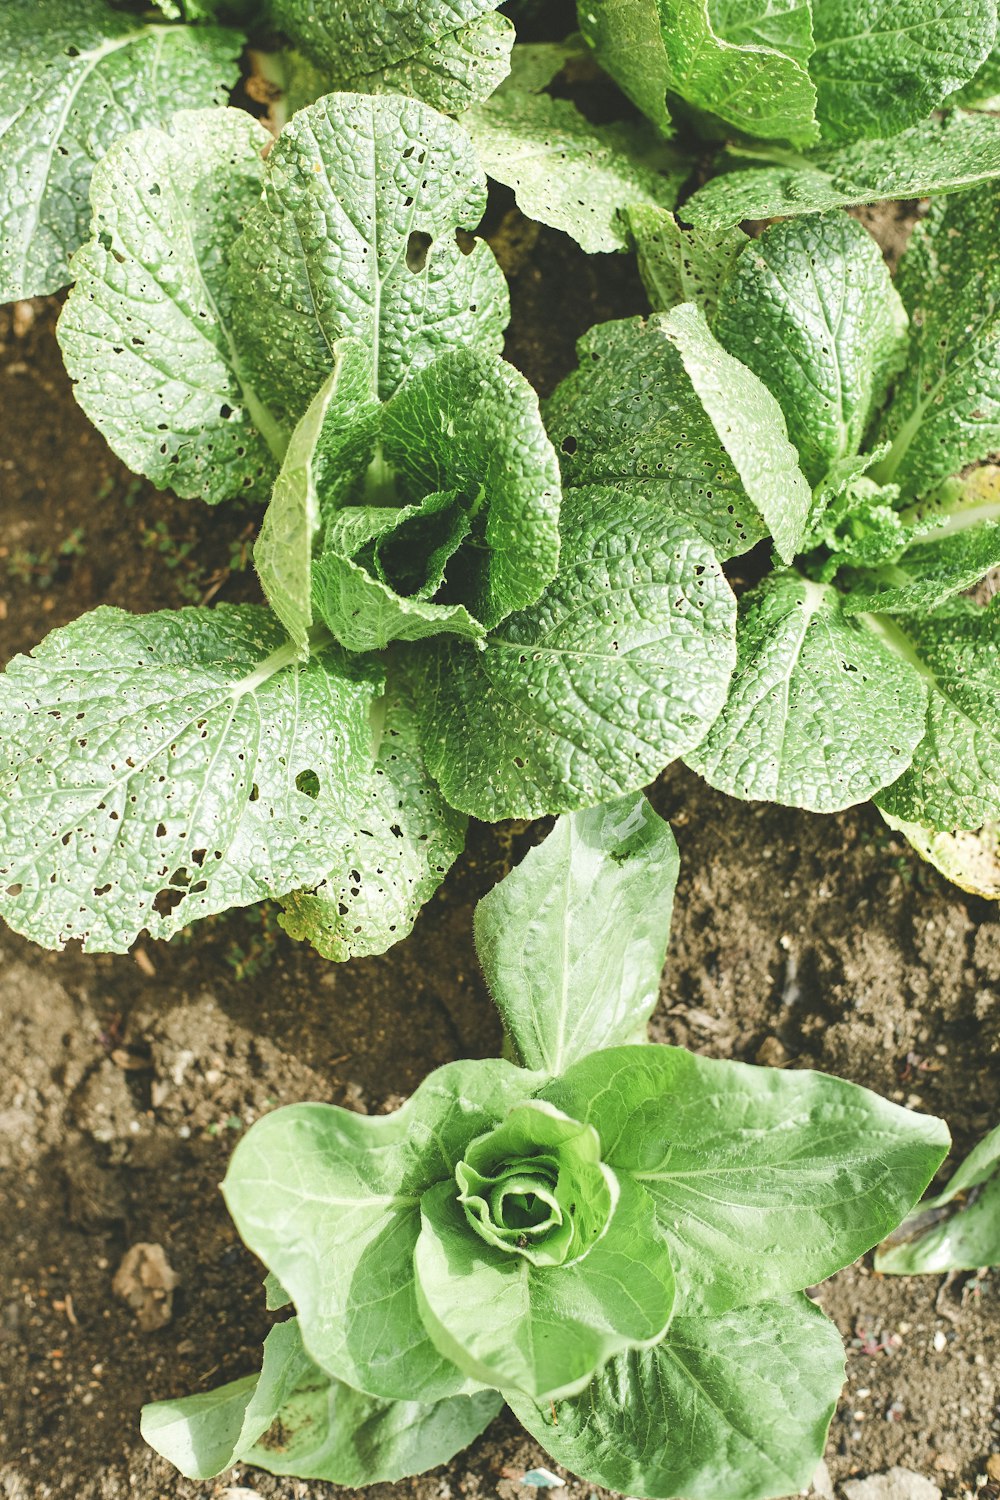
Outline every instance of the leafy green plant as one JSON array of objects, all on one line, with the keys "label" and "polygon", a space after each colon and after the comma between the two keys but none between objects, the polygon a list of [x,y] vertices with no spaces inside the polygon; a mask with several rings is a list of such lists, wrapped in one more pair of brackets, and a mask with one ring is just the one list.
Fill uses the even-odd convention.
[{"label": "leafy green plant", "polygon": [[239,58],[248,37],[268,50],[255,54],[262,72],[288,85],[293,74],[296,106],[334,89],[412,95],[454,112],[487,96],[506,75],[514,33],[512,23],[495,13],[499,0],[425,0],[392,11],[368,0],[350,6],[301,0],[156,0],[162,15],[151,21],[147,4],[125,8],[108,0],[6,0],[0,12],[0,205],[0,302],[54,291],[70,280],[69,258],[87,234],[90,213],[88,190],[93,170],[114,142],[139,128],[169,130],[175,111],[224,103],[239,78]]},{"label": "leafy green plant", "polygon": [[58,333],[81,403],[125,461],[180,494],[209,500],[272,495],[254,555],[270,604],[131,616],[105,608],[78,620],[8,667],[0,692],[4,763],[0,905],[11,924],[50,947],[80,936],[90,948],[125,949],[143,929],[164,937],[196,917],[266,897],[287,898],[287,927],[333,957],[380,950],[404,934],[462,846],[466,813],[495,819],[574,809],[641,786],[701,738],[722,705],[733,662],[734,601],[710,546],[694,526],[639,489],[625,496],[601,484],[564,485],[531,388],[498,354],[508,310],[506,284],[485,241],[458,244],[455,231],[475,228],[485,206],[485,180],[463,130],[419,101],[336,93],[297,113],[263,161],[264,130],[239,111],[179,112],[170,131],[136,131],[113,147],[93,173],[93,235],[79,253]]},{"label": "leafy green plant", "polygon": [[875,1262],[876,1269],[883,1273],[907,1275],[972,1270],[1000,1264],[1000,1127],[995,1128],[969,1153],[940,1193],[922,1201],[878,1251]]},{"label": "leafy green plant", "polygon": [[400,1477],[445,1461],[490,1422],[504,1401],[555,1459],[586,1479],[637,1496],[744,1499],[804,1489],[820,1456],[844,1372],[839,1335],[803,1291],[867,1250],[910,1206],[943,1157],[948,1137],[941,1121],[915,1115],[835,1078],[714,1061],[643,1040],[658,990],[678,861],[672,834],[640,796],[560,819],[548,838],[477,907],[476,944],[515,1059],[450,1063],[432,1073],[398,1112],[366,1118],[329,1105],[296,1104],[263,1117],[236,1147],[223,1190],[243,1239],[268,1267],[268,1305],[296,1307],[267,1337],[262,1373],[203,1394],[145,1408],[144,1436],[189,1476],[205,1478],[240,1460],[278,1472],[354,1485]]},{"label": "leafy green plant", "polygon": [[777,6],[733,4],[726,0],[579,0],[580,29],[601,64],[664,137],[676,136],[687,145],[726,142],[727,152],[712,165],[721,174],[684,205],[688,221],[708,229],[737,225],[741,220],[818,211],[840,205],[948,191],[996,176],[1000,166],[1000,128],[990,115],[960,112],[945,121],[928,117],[943,105],[987,106],[996,92],[996,0],[957,4],[931,0],[809,0]]},{"label": "leafy green plant", "polygon": [[562,454],[564,481],[654,487],[668,510],[694,519],[722,558],[738,557],[770,534],[776,555],[761,580],[740,595],[735,670],[726,705],[687,762],[715,786],[734,795],[829,812],[872,797],[889,817],[915,835],[978,829],[1000,817],[1000,746],[995,664],[1000,628],[996,599],[982,605],[962,595],[1000,561],[1000,503],[992,470],[984,484],[962,473],[1000,443],[1000,271],[994,233],[999,192],[989,185],[939,201],[916,230],[894,286],[868,233],[841,212],[778,223],[751,242],[737,231],[710,238],[680,230],[670,216],[646,210],[633,217],[650,295],[661,314],[596,328],[582,341],[581,367],[556,393],[546,412],[550,434]]}]

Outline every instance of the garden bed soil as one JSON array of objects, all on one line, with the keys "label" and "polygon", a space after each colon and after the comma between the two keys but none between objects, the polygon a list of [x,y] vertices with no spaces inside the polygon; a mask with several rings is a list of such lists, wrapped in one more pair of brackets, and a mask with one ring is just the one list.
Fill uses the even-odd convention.
[{"label": "garden bed soil", "polygon": [[[430,1069],[454,1057],[494,1054],[500,1030],[474,961],[472,908],[540,831],[473,826],[468,848],[406,942],[384,956],[335,967],[285,937],[268,909],[206,921],[167,945],[141,942],[130,956],[49,954],[0,929],[0,1495],[6,1500],[150,1500],[227,1495],[238,1484],[269,1500],[325,1500],[341,1491],[245,1470],[204,1485],[182,1480],[140,1442],[137,1415],[144,1400],[203,1389],[254,1370],[267,1324],[258,1266],[237,1239],[217,1189],[234,1142],[253,1120],[277,1104],[320,1098],[372,1113],[395,1107]],[[726,800],[676,767],[651,792],[657,808],[673,822],[683,857],[672,944],[653,1034],[711,1056],[822,1068],[948,1118],[961,1152],[1000,1117],[1000,928],[995,907],[950,888],[866,807],[830,818]],[[0,409],[5,415],[0,477],[0,660],[100,602],[142,611],[193,601],[257,597],[246,557],[256,518],[249,510],[209,508],[160,495],[122,470],[74,403],[54,339],[54,301],[0,312]],[[832,1483],[902,1464],[933,1480],[949,1497],[973,1493],[1000,1443],[996,1385],[1000,1306],[996,1276],[895,1280],[876,1277],[865,1259],[817,1292],[848,1344],[848,1380],[826,1454]],[[515,310],[507,353],[544,392],[572,365],[573,339],[594,321],[643,309],[642,293],[627,258],[585,257],[563,237],[524,222],[501,195],[490,209],[494,243],[510,276]],[[506,1416],[449,1466],[395,1487],[373,1486],[372,1498],[532,1497],[520,1477],[544,1457]],[[168,1325],[145,1333],[111,1286],[125,1250],[140,1241],[161,1246],[179,1280]],[[868,223],[896,249],[900,217],[894,209]],[[556,1497],[602,1493],[572,1479]]]}]

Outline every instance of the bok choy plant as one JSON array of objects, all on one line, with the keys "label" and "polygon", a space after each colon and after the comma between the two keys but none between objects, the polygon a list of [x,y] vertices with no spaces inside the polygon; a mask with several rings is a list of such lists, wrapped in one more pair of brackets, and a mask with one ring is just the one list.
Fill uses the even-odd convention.
[{"label": "bok choy plant", "polygon": [[271,495],[255,554],[269,604],[132,616],[105,607],[82,617],[9,666],[0,686],[0,909],[15,928],[51,947],[81,937],[89,948],[125,950],[142,930],[165,937],[196,917],[269,896],[286,898],[286,925],[333,957],[381,950],[403,935],[461,847],[468,812],[493,819],[575,810],[640,787],[702,738],[723,703],[735,655],[735,603],[709,541],[640,486],[625,496],[602,484],[564,485],[531,388],[498,354],[508,314],[506,283],[486,242],[455,237],[479,224],[487,188],[467,133],[418,100],[336,93],[297,113],[275,143],[241,111],[179,112],[170,130],[137,130],[113,146],[94,171],[92,236],[78,254],[58,334],[81,404],[124,460],[159,484],[208,502]]},{"label": "bok choy plant", "polygon": [[561,454],[564,484],[597,483],[658,493],[666,511],[690,517],[724,560],[740,556],[770,535],[773,557],[748,566],[759,579],[739,597],[737,664],[724,709],[686,761],[713,785],[736,796],[831,812],[872,797],[887,817],[926,845],[937,835],[978,829],[1000,818],[1000,724],[996,669],[1000,619],[996,604],[967,594],[1000,560],[1000,495],[994,470],[969,470],[1000,445],[1000,266],[995,244],[998,188],[987,185],[937,201],[915,232],[894,286],[872,239],[856,221],[838,211],[774,224],[752,242],[737,231],[708,236],[681,230],[671,216],[646,209],[632,216],[655,316],[597,327],[582,341],[580,367],[547,406],[548,429]]},{"label": "bok choy plant", "polygon": [[190,1477],[208,1477],[239,1461],[281,1473],[354,1485],[398,1478],[445,1461],[487,1425],[505,1402],[554,1459],[585,1479],[634,1496],[745,1500],[805,1489],[820,1457],[844,1373],[839,1335],[804,1291],[869,1249],[912,1205],[947,1150],[946,1128],[834,1077],[715,1061],[644,1040],[666,947],[678,852],[670,831],[640,795],[560,818],[550,836],[476,908],[475,933],[484,972],[505,1024],[510,1058],[449,1063],[432,1073],[398,1112],[369,1118],[323,1104],[294,1104],[259,1119],[236,1149],[222,1191],[242,1237],[268,1268],[268,1305],[295,1310],[269,1332],[262,1371],[214,1391],[145,1407],[144,1437]]},{"label": "bok choy plant", "polygon": [[941,1192],[922,1201],[878,1250],[875,1267],[882,1273],[908,1275],[971,1270],[1000,1265],[1000,1127],[995,1127],[969,1153]]}]

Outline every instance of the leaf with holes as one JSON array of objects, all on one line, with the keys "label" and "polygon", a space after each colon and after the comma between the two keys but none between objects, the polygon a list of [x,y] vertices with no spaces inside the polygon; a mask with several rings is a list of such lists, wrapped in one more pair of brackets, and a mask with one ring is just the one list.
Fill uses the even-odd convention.
[{"label": "leaf with holes", "polygon": [[383,684],[379,670],[330,644],[303,665],[272,614],[258,606],[220,606],[212,611],[188,609],[138,617],[104,607],[53,633],[29,656],[15,658],[0,681],[0,844],[0,910],[15,929],[52,948],[79,937],[87,949],[125,951],[142,931],[167,937],[194,919],[321,880],[328,869],[330,845],[340,845],[356,826],[359,811],[358,772],[372,766],[370,709]]},{"label": "leaf with holes", "polygon": [[69,258],[86,236],[89,216],[88,187],[93,169],[116,140],[145,126],[166,126],[177,110],[223,103],[238,78],[238,56],[244,40],[239,33],[215,27],[186,28],[144,23],[101,0],[4,0],[0,20],[0,302],[52,293],[70,280]]}]

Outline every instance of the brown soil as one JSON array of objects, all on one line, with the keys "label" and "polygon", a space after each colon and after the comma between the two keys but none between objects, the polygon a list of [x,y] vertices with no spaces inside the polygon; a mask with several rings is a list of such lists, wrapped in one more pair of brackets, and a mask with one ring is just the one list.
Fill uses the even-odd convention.
[{"label": "brown soil", "polygon": [[[138,1409],[146,1399],[204,1389],[254,1369],[266,1323],[257,1265],[238,1241],[216,1189],[234,1140],[263,1110],[298,1099],[328,1099],[371,1112],[393,1107],[432,1068],[453,1057],[494,1053],[500,1032],[475,964],[471,909],[531,839],[522,830],[474,828],[468,849],[406,943],[384,956],[337,968],[287,940],[267,913],[241,913],[204,923],[168,945],[142,944],[128,957],[43,953],[5,930],[0,935],[0,989],[4,1066],[0,1081],[0,1423],[4,1445],[0,1492],[8,1500],[118,1500],[221,1495],[238,1482],[273,1500],[332,1497],[337,1489],[245,1472],[204,1486],[181,1480],[138,1439]],[[713,1055],[821,1067],[948,1118],[961,1151],[1000,1117],[1000,930],[996,909],[956,892],[888,832],[871,808],[827,818],[727,801],[676,768],[652,792],[676,830],[684,861],[655,1037]],[[33,645],[46,630],[103,601],[143,611],[205,597],[253,598],[253,584],[230,543],[248,539],[251,514],[176,501],[130,479],[74,405],[53,338],[54,305],[41,303],[0,316],[0,406],[5,416],[0,553],[0,660]],[[904,1464],[934,1479],[948,1495],[967,1495],[1000,1441],[997,1401],[998,1296],[995,1279],[883,1281],[863,1262],[830,1281],[818,1295],[849,1343],[849,1380],[827,1451],[833,1480]],[[642,296],[627,259],[582,257],[564,238],[524,225],[500,198],[491,220],[515,295],[509,354],[544,391],[571,365],[573,339],[593,321],[641,309]],[[530,1497],[519,1476],[544,1456],[504,1417],[463,1457],[426,1478],[371,1490],[376,1498]],[[169,1325],[144,1334],[110,1285],[126,1248],[140,1241],[161,1244],[180,1280]],[[81,556],[59,548],[82,525]],[[597,1495],[590,1485],[569,1481],[569,1496]]]}]

